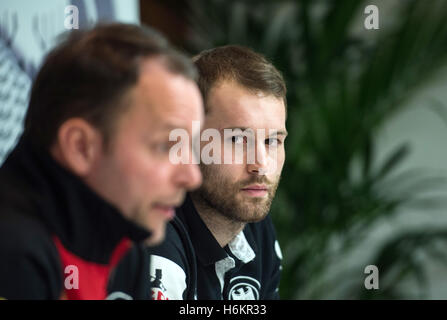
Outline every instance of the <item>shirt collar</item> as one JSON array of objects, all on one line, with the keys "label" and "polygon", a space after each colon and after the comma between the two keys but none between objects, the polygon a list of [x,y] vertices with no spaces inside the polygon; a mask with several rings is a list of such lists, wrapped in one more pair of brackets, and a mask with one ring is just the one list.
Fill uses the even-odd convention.
[{"label": "shirt collar", "polygon": [[[202,265],[206,266],[217,262],[228,257],[226,250],[222,248],[202,219],[196,209],[190,196],[188,194],[185,201],[181,207],[177,210],[177,214],[182,221],[187,227],[190,237],[192,243],[199,261]],[[236,258],[245,263],[247,263],[255,258],[257,249],[253,239],[250,233],[245,232],[249,227],[248,223],[243,230],[226,246]],[[244,235],[247,233],[247,237]]]},{"label": "shirt collar", "polygon": [[234,256],[245,264],[249,262],[254,259],[256,255],[254,251],[247,240],[244,233],[245,228],[247,228],[247,224],[244,229],[237,235],[236,235],[234,239],[232,239],[228,245],[228,247]]}]

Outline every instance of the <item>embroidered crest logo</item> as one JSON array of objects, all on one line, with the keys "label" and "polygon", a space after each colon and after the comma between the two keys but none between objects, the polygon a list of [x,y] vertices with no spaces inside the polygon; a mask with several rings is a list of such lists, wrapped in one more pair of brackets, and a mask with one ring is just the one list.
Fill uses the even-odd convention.
[{"label": "embroidered crest logo", "polygon": [[255,279],[251,277],[245,276],[240,276],[233,278],[230,282],[230,289],[228,295],[228,300],[259,300],[260,283]]}]

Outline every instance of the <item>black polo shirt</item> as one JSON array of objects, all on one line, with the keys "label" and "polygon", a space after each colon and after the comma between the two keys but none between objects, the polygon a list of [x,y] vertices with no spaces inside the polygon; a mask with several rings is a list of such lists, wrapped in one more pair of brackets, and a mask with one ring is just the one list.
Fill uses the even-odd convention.
[{"label": "black polo shirt", "polygon": [[269,216],[261,222],[247,224],[243,230],[226,246],[222,248],[207,227],[196,210],[191,199],[187,197],[186,201],[177,211],[177,217],[167,227],[166,239],[160,246],[148,249],[151,259],[152,299],[184,299],[243,300],[279,299],[278,290],[281,267],[281,252],[275,235],[275,231],[271,220]]}]

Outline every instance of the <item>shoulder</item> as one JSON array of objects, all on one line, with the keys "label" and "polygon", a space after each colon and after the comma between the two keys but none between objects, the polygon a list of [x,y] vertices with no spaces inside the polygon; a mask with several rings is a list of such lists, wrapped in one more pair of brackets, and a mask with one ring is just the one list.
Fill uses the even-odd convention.
[{"label": "shoulder", "polygon": [[263,220],[255,223],[248,224],[248,228],[246,230],[248,240],[254,242],[258,252],[262,254],[262,256],[268,257],[269,259],[273,258],[274,259],[269,261],[282,261],[282,254],[280,246],[276,235],[276,231],[270,215]]},{"label": "shoulder", "polygon": [[195,264],[195,257],[188,252],[191,250],[188,240],[188,234],[184,232],[184,229],[180,229],[176,223],[177,222],[171,221],[167,226],[165,240],[158,246],[146,249],[150,255],[150,273],[152,289],[152,296],[154,300],[163,300],[167,299],[172,300],[184,299],[189,295],[187,291],[195,290],[194,286],[188,287],[190,281],[194,276],[195,268],[191,267]]},{"label": "shoulder", "polygon": [[17,253],[38,255],[46,252],[57,253],[56,247],[54,245],[50,234],[43,224],[37,219],[29,215],[16,212],[6,211],[8,212],[2,211],[0,214],[0,252],[4,254],[7,253]]},{"label": "shoulder", "polygon": [[261,221],[253,223],[249,223],[247,226],[247,232],[251,234],[254,238],[257,244],[272,243],[276,242],[276,231],[271,218],[269,214],[266,218]]},{"label": "shoulder", "polygon": [[30,216],[18,213],[6,212],[3,209],[0,215],[0,281],[3,284],[1,289],[0,296],[9,299],[55,299],[59,298],[62,282],[61,268],[58,253],[50,234],[38,220]]},{"label": "shoulder", "polygon": [[148,248],[148,252],[152,255],[160,256],[170,260],[182,267],[184,267],[188,262],[187,254],[186,249],[178,230],[171,221],[166,227],[166,233],[164,241],[160,244],[156,246]]}]

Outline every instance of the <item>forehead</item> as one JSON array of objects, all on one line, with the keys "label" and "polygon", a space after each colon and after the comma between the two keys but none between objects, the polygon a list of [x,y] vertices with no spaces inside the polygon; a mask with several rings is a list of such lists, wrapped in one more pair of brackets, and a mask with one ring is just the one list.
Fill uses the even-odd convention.
[{"label": "forehead", "polygon": [[131,106],[129,114],[135,127],[139,125],[148,127],[152,130],[161,129],[167,129],[169,126],[175,128],[190,128],[193,120],[201,121],[203,117],[202,99],[197,86],[192,80],[188,79],[181,75],[172,73],[167,69],[159,59],[151,59],[142,63],[139,80],[137,84],[129,93]]},{"label": "forehead", "polygon": [[206,126],[221,129],[228,127],[242,127],[255,129],[259,128],[285,130],[285,106],[283,100],[272,95],[266,95],[260,92],[253,92],[232,81],[224,81],[215,85],[209,92],[207,101],[209,113],[206,116]]}]

